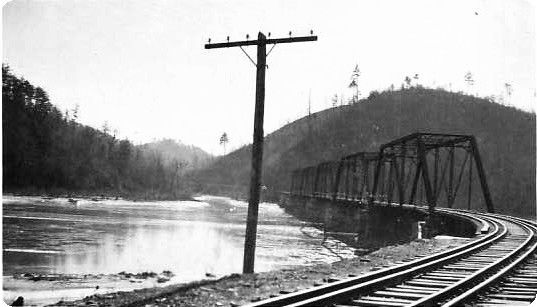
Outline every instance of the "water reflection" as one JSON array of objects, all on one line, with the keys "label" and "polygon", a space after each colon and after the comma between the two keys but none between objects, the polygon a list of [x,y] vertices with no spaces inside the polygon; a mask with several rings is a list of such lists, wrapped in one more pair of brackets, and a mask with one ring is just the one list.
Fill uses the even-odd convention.
[{"label": "water reflection", "polygon": [[[209,196],[200,198],[198,202],[147,202],[105,201],[97,202],[81,201],[76,208],[63,199],[45,200],[39,198],[17,197],[3,197],[3,276],[19,273],[108,274],[124,271],[136,273],[149,271],[158,272],[169,269],[176,275],[171,282],[188,281],[204,278],[206,273],[222,275],[241,271],[247,203]],[[259,211],[258,244],[256,252],[256,271],[264,271],[292,264],[306,264],[339,260],[339,256],[321,246],[322,233],[314,228],[307,227],[274,204],[262,203]]]},{"label": "water reflection", "polygon": [[168,270],[184,274],[201,276],[207,272],[222,273],[240,270],[240,264],[236,257],[241,251],[240,240],[225,232],[226,225],[211,223],[182,221],[175,224],[156,225],[128,224],[109,233],[102,233],[96,244],[87,245],[83,251],[78,248],[66,248],[65,254],[55,256],[51,269],[55,273],[81,273],[85,274],[96,273],[116,273],[121,271],[134,272],[152,271],[157,272]]}]

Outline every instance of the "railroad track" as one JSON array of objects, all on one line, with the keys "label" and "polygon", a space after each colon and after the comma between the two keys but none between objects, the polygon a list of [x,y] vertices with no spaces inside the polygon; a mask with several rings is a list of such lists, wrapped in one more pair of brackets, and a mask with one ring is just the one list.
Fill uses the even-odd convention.
[{"label": "railroad track", "polygon": [[451,250],[421,258],[396,266],[370,273],[247,305],[251,307],[268,306],[466,306],[528,305],[534,300],[537,293],[537,227],[536,223],[516,218],[494,214],[471,213],[460,210],[444,209],[439,210],[473,219],[479,222],[487,233],[481,234],[471,242]]}]

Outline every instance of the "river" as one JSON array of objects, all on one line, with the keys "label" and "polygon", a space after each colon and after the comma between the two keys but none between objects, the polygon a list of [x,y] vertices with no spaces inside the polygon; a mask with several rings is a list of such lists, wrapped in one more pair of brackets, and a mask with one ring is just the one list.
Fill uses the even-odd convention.
[{"label": "river", "polygon": [[[39,305],[78,298],[91,294],[153,286],[159,286],[216,277],[241,272],[247,203],[221,197],[201,196],[192,201],[135,202],[123,200],[79,200],[75,206],[64,198],[49,199],[38,197],[4,196],[2,201],[3,213],[3,300],[8,303],[19,295],[24,297],[27,304]],[[259,210],[259,220],[255,266],[255,271],[267,271],[293,265],[305,265],[333,261],[354,256],[352,248],[332,239],[324,241],[322,232],[294,218],[276,204],[262,203]],[[139,280],[124,278],[117,274],[122,271],[131,273],[171,271],[174,275],[169,281],[157,283],[155,279]],[[22,278],[22,274],[65,276],[70,278],[33,281]]]}]

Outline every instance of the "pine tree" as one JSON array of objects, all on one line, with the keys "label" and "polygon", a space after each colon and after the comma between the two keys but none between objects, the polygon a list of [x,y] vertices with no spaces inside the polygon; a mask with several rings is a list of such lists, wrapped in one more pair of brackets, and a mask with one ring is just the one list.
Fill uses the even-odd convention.
[{"label": "pine tree", "polygon": [[220,145],[222,145],[224,150],[224,156],[226,153],[226,145],[229,141],[229,140],[228,136],[226,132],[224,132],[220,138]]},{"label": "pine tree", "polygon": [[359,93],[360,95],[358,84],[358,79],[360,76],[361,74],[358,65],[356,65],[352,73],[351,77],[351,81],[349,85],[348,86],[349,88],[354,89],[355,92],[353,93],[352,102],[354,103],[358,102],[359,98]]}]

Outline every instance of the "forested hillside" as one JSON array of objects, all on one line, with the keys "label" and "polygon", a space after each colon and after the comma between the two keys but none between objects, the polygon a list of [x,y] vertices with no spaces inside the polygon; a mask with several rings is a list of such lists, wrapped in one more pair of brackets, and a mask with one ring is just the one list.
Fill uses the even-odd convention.
[{"label": "forested hillside", "polygon": [[149,145],[137,147],[127,140],[120,140],[109,134],[106,130],[102,131],[77,123],[77,114],[64,114],[50,102],[47,94],[42,88],[34,86],[26,80],[17,77],[3,64],[2,69],[2,91],[3,165],[3,192],[43,193],[103,193],[130,197],[155,198],[178,198],[185,197],[187,193],[186,183],[182,175],[195,156],[199,156],[198,160],[206,161],[208,154],[196,149],[190,155],[184,147],[181,153],[189,157],[184,159],[168,152],[162,153],[159,148],[153,148]]},{"label": "forested hillside", "polygon": [[[475,135],[479,146],[494,202],[500,212],[535,216],[535,114],[498,104],[490,100],[442,90],[425,89],[419,86],[405,89],[371,94],[368,98],[351,105],[346,105],[322,111],[300,119],[268,135],[265,140],[263,164],[263,184],[273,190],[289,190],[291,170],[312,165],[327,160],[335,160],[357,151],[377,151],[380,145],[388,141],[417,131],[424,132],[471,134]],[[218,159],[209,167],[196,174],[198,182],[210,190],[210,186],[231,186],[247,188],[249,181],[251,146],[247,146]]]},{"label": "forested hillside", "polygon": [[196,146],[183,144],[183,143],[170,139],[164,139],[137,146],[145,153],[151,154],[151,153],[156,152],[160,153],[163,159],[163,163],[167,166],[181,167],[181,169],[188,170],[196,169],[202,167],[207,166],[213,157],[209,154]]}]

